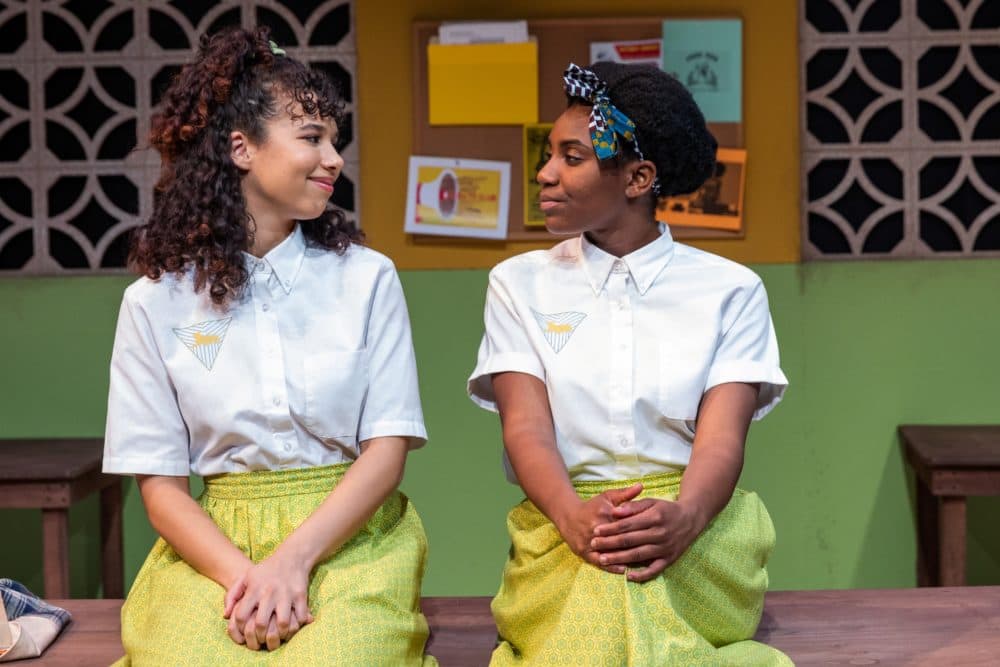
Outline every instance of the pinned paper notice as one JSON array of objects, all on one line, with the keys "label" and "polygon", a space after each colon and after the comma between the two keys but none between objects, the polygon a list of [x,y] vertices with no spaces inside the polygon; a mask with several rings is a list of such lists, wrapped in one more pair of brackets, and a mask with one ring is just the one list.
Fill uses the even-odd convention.
[{"label": "pinned paper notice", "polygon": [[690,194],[660,199],[655,218],[673,227],[687,227],[725,230],[739,233],[743,228],[743,213],[747,154],[745,150],[719,148],[717,152],[716,164],[711,175],[698,190]]},{"label": "pinned paper notice", "polygon": [[651,40],[631,40],[611,42],[590,42],[590,62],[606,61],[629,64],[647,64],[662,68],[661,39]]},{"label": "pinned paper notice", "polygon": [[742,23],[740,19],[696,20],[671,20],[663,21],[663,70],[672,74],[688,88],[708,122],[741,122],[742,98]]},{"label": "pinned paper notice", "polygon": [[453,22],[445,22],[440,25],[438,32],[438,37],[441,44],[515,43],[528,41],[527,21],[497,21],[477,22],[473,21]]},{"label": "pinned paper notice", "polygon": [[407,233],[504,239],[507,233],[510,192],[510,163],[504,162],[418,156],[410,156],[407,205],[404,229]]},{"label": "pinned paper notice", "polygon": [[553,124],[545,124],[525,125],[523,129],[523,174],[525,179],[524,184],[524,227],[529,228],[543,228],[545,224],[545,218],[540,207],[539,197],[541,187],[537,180],[537,174],[546,163],[548,152],[548,140]]}]

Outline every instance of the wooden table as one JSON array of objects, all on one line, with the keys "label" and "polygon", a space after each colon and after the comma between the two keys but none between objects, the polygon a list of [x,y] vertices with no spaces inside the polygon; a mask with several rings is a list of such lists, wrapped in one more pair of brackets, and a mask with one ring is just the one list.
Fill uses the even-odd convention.
[{"label": "wooden table", "polygon": [[[764,613],[756,638],[785,652],[800,667],[814,665],[930,665],[995,666],[1000,652],[1000,586],[990,587],[929,588],[881,590],[793,591],[767,593]],[[479,667],[487,664],[497,634],[489,610],[489,597],[423,598],[423,608],[433,632],[427,651],[438,659],[442,667]],[[79,667],[83,665],[107,665],[122,655],[119,618],[121,600],[52,600],[72,612],[74,620],[41,659],[24,661],[17,664],[57,667]]]},{"label": "wooden table", "polygon": [[940,426],[902,425],[899,429],[907,461],[915,470],[917,498],[917,578],[919,586],[960,586],[966,584],[966,516],[967,496],[1000,495],[1000,426]]},{"label": "wooden table", "polygon": [[109,598],[121,598],[124,594],[123,568],[122,489],[120,477],[101,473],[103,440],[99,438],[75,439],[46,438],[42,439],[0,439],[0,508],[36,508],[42,510],[44,595],[48,599],[70,597],[68,512],[71,504],[96,491],[100,491],[100,512],[103,594]]}]

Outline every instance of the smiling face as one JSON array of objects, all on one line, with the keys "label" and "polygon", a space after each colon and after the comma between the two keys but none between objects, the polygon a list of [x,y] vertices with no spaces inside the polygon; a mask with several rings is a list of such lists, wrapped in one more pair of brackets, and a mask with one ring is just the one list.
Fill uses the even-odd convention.
[{"label": "smiling face", "polygon": [[591,231],[605,231],[613,227],[626,211],[630,200],[626,193],[629,177],[628,169],[622,167],[617,159],[600,162],[595,153],[589,131],[590,106],[574,105],[567,108],[556,121],[548,138],[548,158],[535,177],[541,186],[540,203],[548,231],[558,234],[575,234]]},{"label": "smiling face", "polygon": [[252,216],[256,226],[290,225],[294,220],[311,220],[323,213],[344,163],[335,146],[338,139],[338,128],[332,119],[304,115],[299,107],[285,108],[287,104],[278,104],[279,114],[265,122],[265,133],[261,142],[254,142],[237,132],[233,133],[233,160],[243,172],[242,187],[248,213]]}]

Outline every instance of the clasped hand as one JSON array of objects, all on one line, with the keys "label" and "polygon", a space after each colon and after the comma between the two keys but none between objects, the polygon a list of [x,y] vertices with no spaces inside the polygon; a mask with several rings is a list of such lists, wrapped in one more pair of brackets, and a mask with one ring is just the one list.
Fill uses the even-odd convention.
[{"label": "clasped hand", "polygon": [[228,632],[233,641],[254,650],[262,648],[273,650],[289,640],[301,627],[313,621],[307,600],[309,572],[293,559],[285,559],[278,552],[250,567],[228,588],[224,602],[224,617],[228,619]]},{"label": "clasped hand", "polygon": [[638,483],[626,488],[609,490],[580,503],[558,526],[570,549],[587,562],[611,573],[627,574],[629,581],[644,582],[654,578],[682,555],[704,529],[705,523],[697,510],[681,500],[669,501],[653,498],[635,499],[642,491],[642,485]]}]

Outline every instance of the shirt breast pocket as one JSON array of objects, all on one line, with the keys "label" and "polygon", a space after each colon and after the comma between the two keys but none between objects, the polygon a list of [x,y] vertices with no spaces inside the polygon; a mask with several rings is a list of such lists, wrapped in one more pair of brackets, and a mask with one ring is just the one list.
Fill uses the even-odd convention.
[{"label": "shirt breast pocket", "polygon": [[352,351],[338,350],[324,350],[308,354],[305,360],[304,385],[305,392],[304,423],[319,438],[353,438],[357,435],[363,403],[368,385],[368,367],[366,349]]},{"label": "shirt breast pocket", "polygon": [[688,340],[661,342],[660,350],[658,392],[659,396],[659,407],[664,417],[690,422],[689,427],[692,431],[702,396],[705,392],[709,368],[712,361],[713,350],[710,341]]}]

